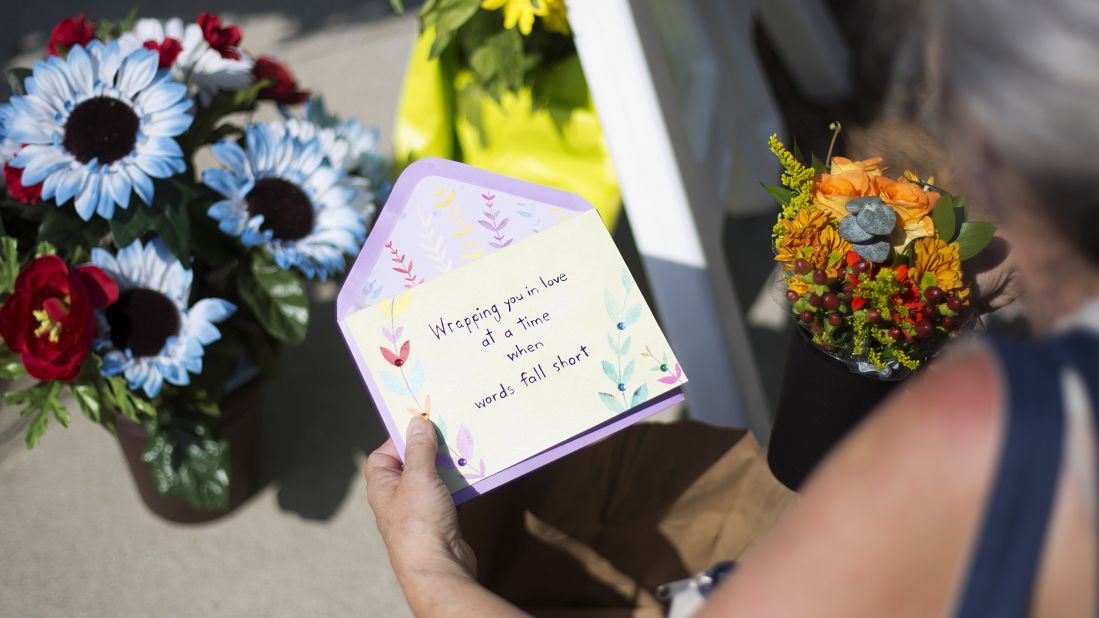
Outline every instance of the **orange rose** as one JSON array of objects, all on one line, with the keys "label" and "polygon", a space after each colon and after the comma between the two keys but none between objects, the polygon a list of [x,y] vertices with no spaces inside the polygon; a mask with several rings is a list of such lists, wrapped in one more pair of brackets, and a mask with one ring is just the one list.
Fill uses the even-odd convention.
[{"label": "orange rose", "polygon": [[837,222],[849,214],[844,207],[851,198],[876,195],[878,190],[874,181],[877,177],[860,171],[846,171],[838,174],[820,174],[814,179],[813,192],[813,203],[823,211],[827,213],[832,220]]},{"label": "orange rose", "polygon": [[879,195],[883,201],[894,209],[898,216],[897,230],[894,235],[893,244],[899,251],[916,239],[934,235],[934,225],[930,217],[931,212],[940,197],[938,192],[924,190],[917,184],[905,178],[895,180],[879,175],[873,179]]},{"label": "orange rose", "polygon": [[851,171],[855,171],[874,176],[880,176],[885,169],[881,165],[883,157],[874,157],[858,161],[853,161],[844,157],[834,156],[831,160],[830,171],[833,175]]}]

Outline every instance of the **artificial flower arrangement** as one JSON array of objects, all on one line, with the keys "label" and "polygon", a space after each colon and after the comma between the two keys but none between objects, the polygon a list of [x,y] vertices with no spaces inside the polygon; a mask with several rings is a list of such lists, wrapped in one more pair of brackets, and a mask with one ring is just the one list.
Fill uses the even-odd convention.
[{"label": "artificial flower arrangement", "polygon": [[560,60],[575,54],[564,0],[428,0],[419,12],[422,29],[433,32],[429,59],[445,57],[455,65],[471,69],[469,76],[457,91],[457,110],[484,135],[480,100],[486,96],[499,101],[504,94],[528,86],[533,90],[535,104],[551,94],[546,92],[547,72]]},{"label": "artificial flower arrangement", "polygon": [[[23,380],[4,400],[30,419],[25,443],[31,448],[41,440],[51,417],[66,427],[71,417],[60,396],[67,391],[85,416],[113,430],[120,417],[145,424],[150,437],[143,457],[161,494],[182,497],[197,508],[224,508],[228,499],[227,445],[214,426],[226,393],[260,372],[273,372],[276,346],[303,341],[310,315],[305,280],[324,280],[341,273],[363,242],[379,192],[387,191],[386,162],[376,153],[377,135],[354,120],[339,120],[298,86],[288,68],[267,56],[254,57],[241,47],[241,29],[203,12],[195,22],[128,18],[119,23],[89,21],[82,15],[61,21],[53,30],[45,58],[8,74],[14,96],[0,108],[0,158],[7,187],[0,208],[0,379]],[[262,101],[279,104],[283,121],[239,125]],[[218,162],[213,168],[196,170],[196,153],[208,148]],[[305,115],[293,115],[288,107],[305,103]]]},{"label": "artificial flower arrangement", "polygon": [[768,144],[783,166],[782,186],[763,185],[783,207],[773,230],[774,259],[781,264],[782,288],[793,316],[818,348],[847,363],[855,372],[882,379],[899,379],[918,368],[971,318],[969,291],[962,263],[984,249],[996,230],[990,223],[968,220],[968,207],[963,197],[950,194],[935,186],[933,177],[922,180],[910,170],[898,178],[887,177],[881,156],[856,162],[839,156],[807,162],[772,135]]}]

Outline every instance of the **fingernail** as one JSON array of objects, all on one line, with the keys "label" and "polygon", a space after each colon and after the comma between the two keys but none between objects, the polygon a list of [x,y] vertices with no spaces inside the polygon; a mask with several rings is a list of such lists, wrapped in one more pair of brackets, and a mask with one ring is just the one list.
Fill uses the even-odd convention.
[{"label": "fingernail", "polygon": [[428,421],[418,416],[412,418],[408,426],[406,433],[410,436],[425,434],[429,431],[429,425]]}]

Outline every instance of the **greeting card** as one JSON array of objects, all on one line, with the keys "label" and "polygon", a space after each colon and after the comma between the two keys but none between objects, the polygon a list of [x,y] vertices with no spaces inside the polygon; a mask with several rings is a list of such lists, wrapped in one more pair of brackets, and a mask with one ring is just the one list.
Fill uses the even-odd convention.
[{"label": "greeting card", "polygon": [[337,303],[338,322],[387,429],[402,454],[409,415],[425,416],[435,424],[439,440],[437,467],[458,503],[605,437],[681,400],[685,375],[595,209],[579,197],[444,160],[430,159],[416,162],[402,174],[341,291]]}]

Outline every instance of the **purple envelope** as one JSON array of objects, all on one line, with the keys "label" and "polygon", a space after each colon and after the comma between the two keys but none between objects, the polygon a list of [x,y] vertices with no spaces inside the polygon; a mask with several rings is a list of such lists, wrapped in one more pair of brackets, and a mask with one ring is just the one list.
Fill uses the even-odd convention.
[{"label": "purple envelope", "polygon": [[[579,196],[442,159],[423,159],[412,164],[401,174],[337,297],[337,321],[387,429],[403,458],[404,445],[394,417],[382,398],[377,379],[370,373],[344,319],[353,313],[500,250],[594,207]],[[684,399],[680,386],[501,471],[480,479],[454,493],[455,503],[460,503],[606,437]],[[431,179],[445,179],[450,190],[429,190],[441,184]],[[397,416],[405,423],[409,414],[402,411]],[[474,219],[463,213],[479,212]],[[475,234],[482,242],[471,242]],[[461,211],[453,205],[463,204]]]}]

